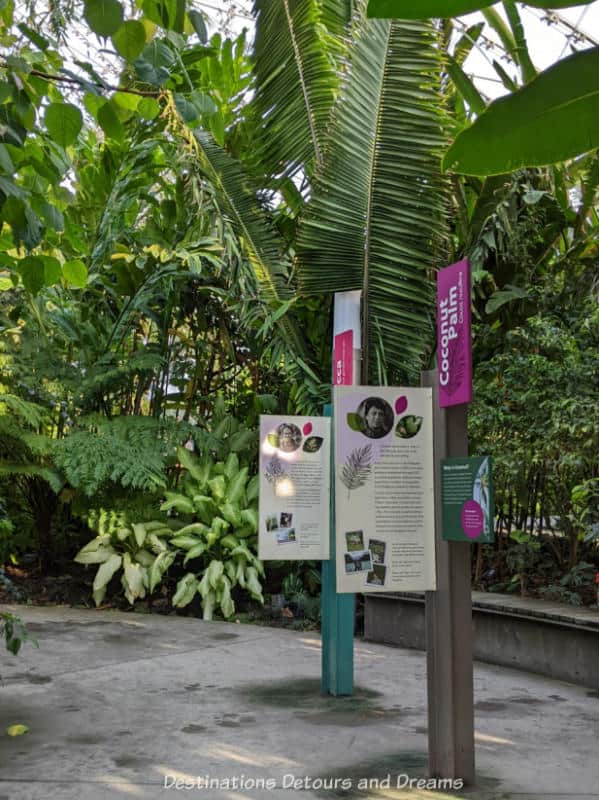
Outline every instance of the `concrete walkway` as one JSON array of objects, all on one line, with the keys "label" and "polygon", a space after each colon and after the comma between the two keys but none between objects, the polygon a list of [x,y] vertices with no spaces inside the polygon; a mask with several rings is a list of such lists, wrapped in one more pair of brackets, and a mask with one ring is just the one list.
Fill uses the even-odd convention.
[{"label": "concrete walkway", "polygon": [[[320,641],[317,635],[234,624],[205,623],[196,619],[56,608],[3,607],[20,614],[39,641],[39,650],[27,644],[18,658],[2,651],[0,658],[0,800],[114,800],[195,797],[223,800],[350,798],[437,800],[465,797],[481,800],[589,800],[599,796],[599,693],[512,670],[477,664],[475,668],[477,787],[468,791],[411,789],[403,792],[391,786],[426,775],[426,696],[425,657],[422,653],[356,642],[356,692],[353,698],[320,698]],[[14,722],[29,725],[29,734],[11,739],[4,730]],[[390,787],[359,789],[361,778],[384,780],[389,775]],[[197,777],[223,780],[219,787],[203,788]],[[266,783],[262,788],[252,788],[253,780]],[[295,779],[297,788],[282,788]],[[327,788],[337,778],[337,789]]]}]

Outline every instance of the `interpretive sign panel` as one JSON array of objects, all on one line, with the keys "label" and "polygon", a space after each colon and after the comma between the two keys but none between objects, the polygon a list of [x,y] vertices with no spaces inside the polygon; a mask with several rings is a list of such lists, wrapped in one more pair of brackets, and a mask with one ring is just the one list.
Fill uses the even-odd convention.
[{"label": "interpretive sign panel", "polygon": [[442,539],[451,541],[492,542],[494,538],[493,522],[494,516],[492,465],[490,456],[483,457],[457,458],[444,459],[441,463],[442,524]]},{"label": "interpretive sign panel", "polygon": [[470,265],[466,259],[440,270],[437,274],[437,352],[439,383],[439,407],[447,407],[472,402],[472,360],[470,294]]},{"label": "interpretive sign panel", "polygon": [[432,393],[431,388],[334,387],[337,592],[358,592],[434,590],[435,584]]},{"label": "interpretive sign panel", "polygon": [[329,558],[329,505],[331,430],[330,419],[318,417],[262,415],[260,419],[260,453],[259,556],[261,560],[316,560]]}]

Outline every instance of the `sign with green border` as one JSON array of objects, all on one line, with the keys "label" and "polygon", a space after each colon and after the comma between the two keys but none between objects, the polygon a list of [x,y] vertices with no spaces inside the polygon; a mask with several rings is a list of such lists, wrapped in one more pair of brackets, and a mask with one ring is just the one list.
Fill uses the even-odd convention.
[{"label": "sign with green border", "polygon": [[494,541],[493,521],[494,517],[494,506],[492,472],[492,461],[490,456],[482,457],[456,458],[444,459],[441,464],[442,534],[442,539],[448,541],[458,541],[490,543]]}]

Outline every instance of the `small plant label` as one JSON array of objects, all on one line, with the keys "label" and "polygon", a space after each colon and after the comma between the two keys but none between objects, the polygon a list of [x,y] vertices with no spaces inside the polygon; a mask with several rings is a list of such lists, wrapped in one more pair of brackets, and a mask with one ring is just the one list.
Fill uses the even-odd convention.
[{"label": "small plant label", "polygon": [[441,464],[442,540],[490,543],[494,541],[493,521],[494,515],[492,472],[492,465],[490,456],[483,457],[453,458],[443,460]]}]

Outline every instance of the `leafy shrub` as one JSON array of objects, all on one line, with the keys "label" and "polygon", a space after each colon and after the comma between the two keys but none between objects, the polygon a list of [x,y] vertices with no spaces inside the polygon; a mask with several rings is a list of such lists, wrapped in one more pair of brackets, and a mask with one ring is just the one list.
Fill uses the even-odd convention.
[{"label": "leafy shrub", "polygon": [[197,593],[201,596],[204,619],[211,619],[217,606],[225,618],[230,618],[236,611],[231,592],[237,586],[247,591],[256,600],[263,602],[262,589],[259,577],[264,574],[262,564],[256,556],[258,521],[257,501],[258,493],[258,477],[249,478],[249,467],[240,467],[238,455],[231,452],[225,462],[202,461],[183,448],[179,448],[178,455],[185,472],[178,492],[167,492],[161,511],[177,512],[179,516],[143,522],[131,522],[124,512],[102,510],[90,515],[89,524],[99,534],[81,549],[75,559],[78,563],[99,565],[92,588],[94,600],[98,606],[105,597],[108,585],[114,576],[122,569],[121,582],[126,598],[131,604],[154,592],[171,566],[176,562],[185,568],[190,561],[194,568],[178,581],[172,604],[181,608],[189,604]]}]

